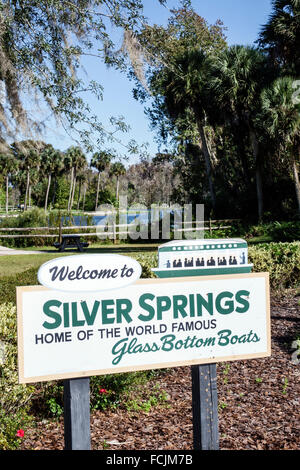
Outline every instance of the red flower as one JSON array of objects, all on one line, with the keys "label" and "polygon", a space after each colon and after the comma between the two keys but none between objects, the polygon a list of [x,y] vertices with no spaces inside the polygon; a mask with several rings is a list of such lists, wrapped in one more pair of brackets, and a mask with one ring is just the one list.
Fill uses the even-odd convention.
[{"label": "red flower", "polygon": [[108,393],[106,389],[102,388],[104,389],[99,389],[99,394],[104,394]]},{"label": "red flower", "polygon": [[23,438],[24,436],[24,430],[23,429],[19,429],[16,434],[17,437]]}]

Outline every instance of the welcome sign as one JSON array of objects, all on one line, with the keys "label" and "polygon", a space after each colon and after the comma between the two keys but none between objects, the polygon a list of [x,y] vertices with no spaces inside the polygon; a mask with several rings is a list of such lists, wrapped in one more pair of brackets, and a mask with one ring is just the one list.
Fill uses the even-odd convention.
[{"label": "welcome sign", "polygon": [[203,277],[190,277],[166,279],[140,279],[129,285],[108,291],[74,292],[50,289],[41,286],[17,287],[19,380],[23,383],[133,371],[264,357],[270,355],[269,273],[251,273]]},{"label": "welcome sign", "polygon": [[79,255],[57,258],[43,264],[38,271],[38,279],[41,284],[50,288],[65,291],[76,292],[80,291],[89,292],[114,289],[122,287],[131,284],[136,280],[140,278],[142,270],[141,265],[135,260],[126,256],[115,254],[92,254],[88,255]]}]

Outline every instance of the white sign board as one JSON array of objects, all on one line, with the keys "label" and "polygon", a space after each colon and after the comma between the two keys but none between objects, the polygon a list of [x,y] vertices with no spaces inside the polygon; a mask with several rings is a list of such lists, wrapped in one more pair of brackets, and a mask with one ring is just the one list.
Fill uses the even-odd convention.
[{"label": "white sign board", "polygon": [[66,292],[51,290],[41,286],[17,287],[19,380],[22,383],[152,369],[270,356],[270,333],[269,282],[268,273],[255,273],[200,277],[189,277],[170,279],[141,279],[129,286],[109,291],[89,292]]}]

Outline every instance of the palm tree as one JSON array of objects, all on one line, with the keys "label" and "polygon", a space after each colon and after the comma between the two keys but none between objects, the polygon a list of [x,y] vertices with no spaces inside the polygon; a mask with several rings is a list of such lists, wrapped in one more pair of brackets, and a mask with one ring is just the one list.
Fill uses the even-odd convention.
[{"label": "palm tree", "polygon": [[76,184],[76,180],[78,171],[86,167],[87,163],[85,155],[80,147],[76,147],[72,146],[66,152],[64,162],[66,167],[71,170],[71,174],[70,189],[68,205],[68,212],[72,209],[74,198]]},{"label": "palm tree", "polygon": [[47,210],[48,204],[48,200],[51,183],[52,175],[57,173],[61,170],[62,164],[62,153],[59,151],[54,149],[52,145],[47,145],[43,151],[41,155],[41,166],[48,176],[48,181],[45,199],[44,209]]},{"label": "palm tree", "polygon": [[269,138],[273,140],[274,145],[274,149],[279,148],[280,156],[283,156],[291,170],[293,177],[299,214],[300,214],[300,185],[298,169],[300,152],[300,103],[293,99],[294,90],[293,85],[294,81],[292,77],[281,77],[274,81],[271,86],[263,90],[261,97],[261,104],[262,110],[257,119],[262,131],[266,133]]},{"label": "palm tree", "polygon": [[98,172],[97,187],[95,206],[95,210],[97,209],[98,205],[99,194],[100,182],[100,175],[104,170],[108,168],[112,159],[112,154],[106,151],[101,151],[93,154],[90,165],[92,166],[90,167],[96,168]]},{"label": "palm tree", "polygon": [[272,0],[273,11],[266,25],[264,25],[261,31],[258,42],[259,46],[266,50],[270,55],[275,63],[279,63],[283,68],[285,72],[299,78],[300,72],[300,58],[299,54],[300,32],[300,0]]},{"label": "palm tree", "polygon": [[14,173],[17,169],[18,167],[18,163],[14,156],[10,153],[1,153],[0,156],[0,170],[3,175],[5,175],[6,185],[6,213],[8,213],[8,206],[9,186],[9,176]]},{"label": "palm tree", "polygon": [[26,172],[26,187],[24,203],[24,211],[27,210],[28,202],[30,200],[31,188],[30,175],[34,170],[38,170],[40,163],[40,154],[46,146],[44,142],[28,140],[12,143],[12,150],[15,156],[20,163],[20,169],[27,171]]},{"label": "palm tree", "polygon": [[[243,126],[247,129],[248,137],[251,147],[255,167],[256,187],[258,207],[258,216],[260,220],[263,214],[263,193],[262,170],[263,161],[259,145],[258,135],[255,126],[255,117],[259,109],[259,99],[263,88],[270,83],[274,73],[265,55],[254,47],[237,45],[231,47],[214,57],[210,64],[210,74],[209,85],[215,101],[220,113],[222,112],[232,123],[235,122],[239,127]],[[245,168],[247,163],[243,162]]]},{"label": "palm tree", "polygon": [[[80,208],[81,192],[82,186],[84,186],[84,200],[85,198],[85,191],[87,179],[87,172],[84,170],[80,170],[82,171],[79,171],[77,179],[78,179],[79,185],[77,201],[77,210],[81,209]],[[84,208],[84,204],[83,202],[83,206]]]},{"label": "palm tree", "polygon": [[118,204],[119,194],[119,180],[122,175],[126,174],[126,169],[122,163],[120,162],[116,162],[112,164],[110,168],[110,175],[112,176],[116,176],[116,200]]},{"label": "palm tree", "polygon": [[213,178],[213,171],[212,158],[207,139],[205,129],[207,122],[207,115],[206,110],[208,106],[209,100],[207,99],[208,63],[206,54],[201,49],[191,49],[182,54],[177,56],[174,60],[174,68],[178,73],[165,68],[156,74],[152,80],[152,90],[155,96],[159,94],[162,96],[164,111],[170,118],[177,127],[182,125],[190,127],[192,134],[196,135],[196,139],[201,153],[204,157],[212,207],[216,209],[216,196]]}]

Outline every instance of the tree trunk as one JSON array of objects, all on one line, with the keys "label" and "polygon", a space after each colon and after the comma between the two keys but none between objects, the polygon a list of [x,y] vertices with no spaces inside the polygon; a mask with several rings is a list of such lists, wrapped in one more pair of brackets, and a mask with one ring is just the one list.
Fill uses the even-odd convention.
[{"label": "tree trunk", "polygon": [[249,186],[251,181],[249,165],[249,163],[246,155],[244,142],[243,139],[240,134],[239,129],[235,130],[235,139],[237,147],[238,156],[240,160],[244,177],[244,180],[247,186]]},{"label": "tree trunk", "polygon": [[292,163],[292,168],[294,180],[296,196],[298,208],[299,215],[300,213],[300,184],[298,171],[297,164],[295,158],[293,158]]},{"label": "tree trunk", "polygon": [[54,183],[53,191],[52,202],[53,207],[56,199],[57,181],[57,178],[55,174]]},{"label": "tree trunk", "polygon": [[30,179],[29,168],[27,170],[27,177],[26,188],[24,204],[24,211],[28,210],[27,209],[27,200],[29,192]]},{"label": "tree trunk", "polygon": [[71,171],[71,175],[70,188],[69,192],[68,207],[68,211],[70,211],[71,201],[73,186],[73,181],[74,169],[72,166]]},{"label": "tree trunk", "polygon": [[85,205],[86,193],[87,189],[87,185],[85,183],[84,187],[83,202],[82,209],[84,212]]},{"label": "tree trunk", "polygon": [[258,206],[258,217],[259,221],[262,219],[264,207],[263,198],[263,192],[262,175],[261,160],[259,155],[259,151],[257,138],[255,133],[251,128],[250,131],[250,137],[252,148],[253,155],[255,163],[256,183],[257,200]]},{"label": "tree trunk", "polygon": [[8,175],[6,175],[6,213],[8,213],[8,190],[9,180]]},{"label": "tree trunk", "polygon": [[201,146],[200,146],[204,156],[205,161],[206,171],[209,187],[211,201],[213,209],[215,212],[216,206],[216,198],[213,180],[213,173],[210,153],[208,148],[207,141],[205,134],[204,128],[201,122],[198,121],[198,128],[200,136],[201,142]]},{"label": "tree trunk", "polygon": [[72,210],[74,199],[76,184],[76,180],[77,176],[76,173],[76,169],[74,172],[73,185],[73,187],[71,201],[70,210]]},{"label": "tree trunk", "polygon": [[95,211],[97,210],[98,204],[99,193],[100,181],[100,172],[98,172],[97,190],[96,197],[95,207]]},{"label": "tree trunk", "polygon": [[45,201],[45,208],[44,206],[45,211],[47,210],[48,202],[49,193],[51,182],[51,172],[48,176],[48,182],[46,194]]},{"label": "tree trunk", "polygon": [[119,190],[119,176],[117,176],[117,180],[116,191],[116,200],[118,204]]},{"label": "tree trunk", "polygon": [[78,197],[77,202],[77,210],[79,210],[80,202],[81,193],[81,189],[82,183],[80,178],[79,185]]}]

